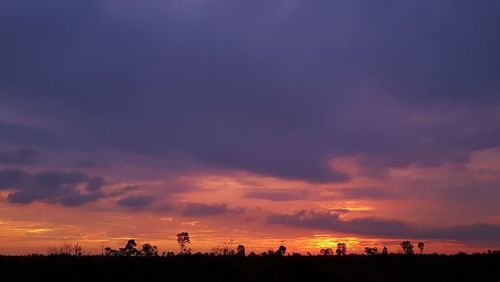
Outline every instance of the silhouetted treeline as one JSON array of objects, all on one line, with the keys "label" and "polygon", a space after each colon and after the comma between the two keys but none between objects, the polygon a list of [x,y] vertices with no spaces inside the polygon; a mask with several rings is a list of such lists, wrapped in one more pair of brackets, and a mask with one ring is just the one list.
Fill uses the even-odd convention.
[{"label": "silhouetted treeline", "polygon": [[[184,256],[196,255],[215,256],[245,256],[256,257],[279,256],[303,256],[303,254],[297,253],[286,253],[287,249],[283,243],[276,249],[270,249],[267,251],[259,253],[251,252],[247,255],[245,246],[241,244],[233,250],[233,241],[225,242],[223,248],[216,248],[214,252],[202,252],[193,253],[188,246],[191,242],[188,232],[182,232],[177,235],[177,240],[180,250],[177,254],[171,251],[165,251],[160,254],[158,247],[149,243],[145,243],[139,246],[135,239],[128,240],[123,248],[114,249],[110,247],[103,248],[101,255],[111,257],[146,257],[169,256],[181,255]],[[84,252],[81,245],[77,242],[69,242],[63,241],[61,245],[56,247],[50,247],[48,250],[48,255],[53,256],[83,256]],[[348,251],[346,243],[338,242],[335,251],[331,248],[326,248],[320,249],[318,254],[314,254],[307,252],[304,256],[314,256],[318,255],[323,256],[344,256],[348,255]],[[365,247],[364,252],[367,256],[383,255],[390,255],[388,247],[384,246],[380,251],[378,247]],[[406,240],[400,243],[401,249],[395,254],[415,255],[414,246],[410,241]],[[417,246],[419,250],[419,254],[423,255],[425,246],[424,242],[418,242]],[[500,255],[500,250],[489,250],[482,255]],[[42,256],[38,254],[33,254],[36,256]]]},{"label": "silhouetted treeline", "polygon": [[159,252],[157,247],[148,243],[139,244],[133,239],[128,240],[123,247],[116,249],[107,246],[100,255],[85,255],[80,244],[71,242],[63,242],[61,246],[49,248],[49,255],[36,254],[25,256],[0,256],[0,275],[1,281],[51,281],[55,280],[84,281],[199,281],[364,281],[478,281],[486,280],[497,281],[500,277],[500,250],[491,250],[485,253],[468,255],[464,253],[453,255],[424,254],[424,242],[417,242],[419,256],[415,254],[414,245],[409,241],[401,241],[399,253],[389,253],[388,248],[365,247],[365,255],[348,253],[347,245],[342,242],[337,243],[336,248],[323,248],[316,254],[287,253],[287,247],[282,243],[275,249],[259,253],[252,252],[247,253],[244,245],[240,244],[233,250],[233,240],[223,244],[222,248],[214,252],[192,252],[189,247],[191,240],[187,232],[182,232],[176,235],[180,252]]}]

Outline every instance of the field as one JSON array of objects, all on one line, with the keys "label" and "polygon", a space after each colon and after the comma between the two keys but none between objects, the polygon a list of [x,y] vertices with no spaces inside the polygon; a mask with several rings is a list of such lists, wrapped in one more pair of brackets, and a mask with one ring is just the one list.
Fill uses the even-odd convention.
[{"label": "field", "polygon": [[500,255],[416,255],[408,256],[404,255],[368,256],[363,255],[333,256],[279,256],[256,257],[190,255],[188,256],[146,257],[67,256],[0,256],[0,265],[1,281],[53,281],[57,280],[72,281],[240,281],[500,281]]}]

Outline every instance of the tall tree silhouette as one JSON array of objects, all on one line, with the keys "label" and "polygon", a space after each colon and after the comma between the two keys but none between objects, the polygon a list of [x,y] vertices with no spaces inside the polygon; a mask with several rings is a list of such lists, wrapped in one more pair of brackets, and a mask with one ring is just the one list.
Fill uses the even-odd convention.
[{"label": "tall tree silhouette", "polygon": [[400,244],[403,251],[404,253],[408,255],[413,255],[414,253],[413,247],[414,248],[413,244],[409,241],[404,241]]},{"label": "tall tree silhouette", "polygon": [[347,251],[346,250],[346,244],[344,243],[338,243],[337,245],[336,254],[339,256],[345,256]]},{"label": "tall tree silhouette", "polygon": [[187,253],[190,251],[186,249],[186,245],[190,243],[191,243],[190,238],[188,232],[182,232],[178,234],[177,235],[177,241],[180,247],[180,253],[183,254]]}]

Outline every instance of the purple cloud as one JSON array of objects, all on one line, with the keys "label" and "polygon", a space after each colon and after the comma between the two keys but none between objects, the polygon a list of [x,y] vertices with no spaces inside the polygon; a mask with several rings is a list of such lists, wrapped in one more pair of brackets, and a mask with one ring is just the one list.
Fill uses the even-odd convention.
[{"label": "purple cloud", "polygon": [[457,240],[476,244],[487,243],[500,244],[500,224],[486,224],[482,223],[476,224],[427,229],[419,229],[403,221],[399,220],[382,219],[373,217],[363,218],[357,218],[350,220],[342,220],[339,213],[309,212],[303,210],[292,214],[273,214],[267,218],[267,223],[291,226],[301,228],[310,228],[334,231],[336,232],[361,235],[378,236],[385,238],[433,239],[440,239]]},{"label": "purple cloud", "polygon": [[30,164],[37,161],[39,157],[40,153],[38,151],[31,149],[21,149],[19,150],[12,150],[0,151],[0,163],[2,164],[13,165],[19,165]]},{"label": "purple cloud", "polygon": [[[46,171],[35,173],[31,173],[23,170],[13,169],[0,170],[0,190],[15,190],[8,195],[7,200],[12,203],[24,204],[28,204],[38,200],[52,203],[56,203],[68,206],[77,206],[88,202],[95,201],[106,195],[100,191],[103,182],[98,178],[91,177],[87,174],[78,172],[52,171]],[[83,191],[77,188],[79,185],[83,185],[87,188]]]},{"label": "purple cloud", "polygon": [[126,1],[114,9],[93,1],[69,4],[64,1],[53,1],[29,6],[13,0],[0,3],[0,35],[8,44],[0,45],[0,102],[13,111],[37,119],[49,118],[64,121],[69,125],[54,124],[47,130],[0,121],[0,130],[5,144],[28,144],[69,151],[108,148],[143,154],[156,159],[159,166],[175,167],[179,156],[204,167],[244,170],[259,174],[316,182],[345,182],[350,176],[329,167],[328,160],[339,156],[358,156],[365,172],[373,176],[382,175],[389,167],[434,166],[449,162],[466,162],[471,152],[500,145],[499,98],[500,40],[493,35],[500,21],[495,13],[497,4],[488,2],[471,4],[467,1],[398,3],[390,2],[363,5],[328,1],[301,2],[291,9],[287,1],[259,1],[245,4],[228,1],[211,1],[198,13],[173,2],[156,2],[145,5]]},{"label": "purple cloud", "polygon": [[142,195],[133,195],[135,196],[130,196],[120,199],[118,202],[120,205],[132,208],[142,208],[150,205],[154,201],[154,197],[150,196]]}]

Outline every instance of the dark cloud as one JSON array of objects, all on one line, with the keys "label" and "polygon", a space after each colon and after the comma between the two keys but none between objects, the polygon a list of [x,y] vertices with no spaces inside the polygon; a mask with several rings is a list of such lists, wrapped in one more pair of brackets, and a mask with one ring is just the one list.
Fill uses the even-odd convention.
[{"label": "dark cloud", "polygon": [[300,211],[293,214],[276,214],[269,216],[267,222],[271,224],[280,224],[306,228],[312,228],[328,230],[332,230],[343,233],[352,233],[366,235],[389,236],[400,236],[408,233],[411,228],[405,223],[401,221],[370,218],[361,218],[348,221],[342,220],[340,217],[340,213],[330,213],[312,212]]},{"label": "dark cloud", "polygon": [[0,171],[0,190],[15,190],[8,195],[7,200],[12,203],[24,204],[28,204],[38,200],[53,203],[57,203],[69,206],[75,206],[97,200],[105,195],[100,190],[103,183],[100,178],[94,178],[84,173],[74,172],[56,171],[58,170],[32,173],[16,169],[5,169]]},{"label": "dark cloud", "polygon": [[0,102],[21,115],[64,121],[65,125],[52,124],[50,134],[6,124],[0,126],[5,142],[82,150],[104,147],[146,154],[161,161],[163,166],[174,166],[178,155],[210,168],[241,169],[264,175],[315,182],[340,182],[350,180],[346,174],[331,169],[327,160],[340,156],[358,156],[366,174],[381,176],[388,167],[433,166],[449,162],[466,162],[472,151],[500,145],[500,81],[500,39],[496,35],[500,20],[497,14],[500,4],[494,1],[415,1],[411,3],[397,1],[355,2],[282,0],[245,3],[238,1],[169,1],[104,3],[100,1],[45,1],[30,5],[15,1],[3,1],[0,5],[0,62]]},{"label": "dark cloud", "polygon": [[0,163],[11,165],[18,165],[31,164],[37,161],[40,155],[41,154],[37,151],[32,149],[23,149],[19,150],[12,150],[0,151]]},{"label": "dark cloud", "polygon": [[[86,203],[96,201],[102,198],[106,197],[106,194],[102,192],[98,191],[94,192],[90,192],[82,194],[70,195],[58,198],[50,201],[52,203],[59,203],[66,206],[79,206]],[[9,198],[10,200],[15,202],[14,198],[16,197],[16,194],[13,194],[11,198]]]},{"label": "dark cloud", "polygon": [[414,165],[430,166],[452,161],[464,162],[471,151],[499,145],[499,90],[500,40],[494,35],[500,20],[496,13],[499,4],[491,1],[472,4],[468,1],[423,1],[404,3],[390,1],[374,4],[343,3],[328,1],[253,1],[250,5],[232,1],[213,1],[184,4],[160,1],[139,4],[129,1],[118,4],[89,1],[82,3],[55,1],[26,5],[17,1],[3,1],[0,5],[0,35],[5,43],[0,48],[0,90],[2,102],[15,104],[14,110],[36,116],[47,116],[79,125],[66,128],[55,128],[60,134],[41,136],[5,128],[6,140],[54,145],[60,142],[71,148],[109,146],[159,157],[168,162],[171,153],[180,153],[206,166],[239,169],[285,178],[321,182],[348,181],[348,176],[329,167],[327,161],[331,156],[362,155],[361,163],[376,176],[381,168]]},{"label": "dark cloud", "polygon": [[120,205],[132,208],[142,208],[148,206],[154,201],[154,197],[145,195],[133,195],[135,196],[130,196],[120,199],[118,202]]},{"label": "dark cloud", "polygon": [[227,213],[241,213],[245,211],[241,208],[229,209],[226,204],[214,204],[214,205],[198,203],[186,203],[181,213],[181,214],[185,216],[208,216],[219,215]]},{"label": "dark cloud", "polygon": [[419,229],[403,221],[374,218],[358,218],[350,220],[342,220],[339,213],[312,212],[300,211],[293,214],[275,214],[268,217],[267,223],[285,225],[303,228],[310,228],[335,231],[336,232],[361,235],[378,236],[385,238],[433,239],[447,239],[478,243],[483,242],[496,243],[500,243],[500,225],[496,224],[478,224],[448,227],[429,229]]},{"label": "dark cloud", "polygon": [[440,239],[453,239],[470,242],[474,242],[477,244],[494,242],[498,244],[500,243],[500,224],[487,224],[481,223],[479,224],[475,224],[459,226],[454,226],[452,227],[439,229],[431,231],[424,232],[422,236],[426,236],[431,238]]}]

